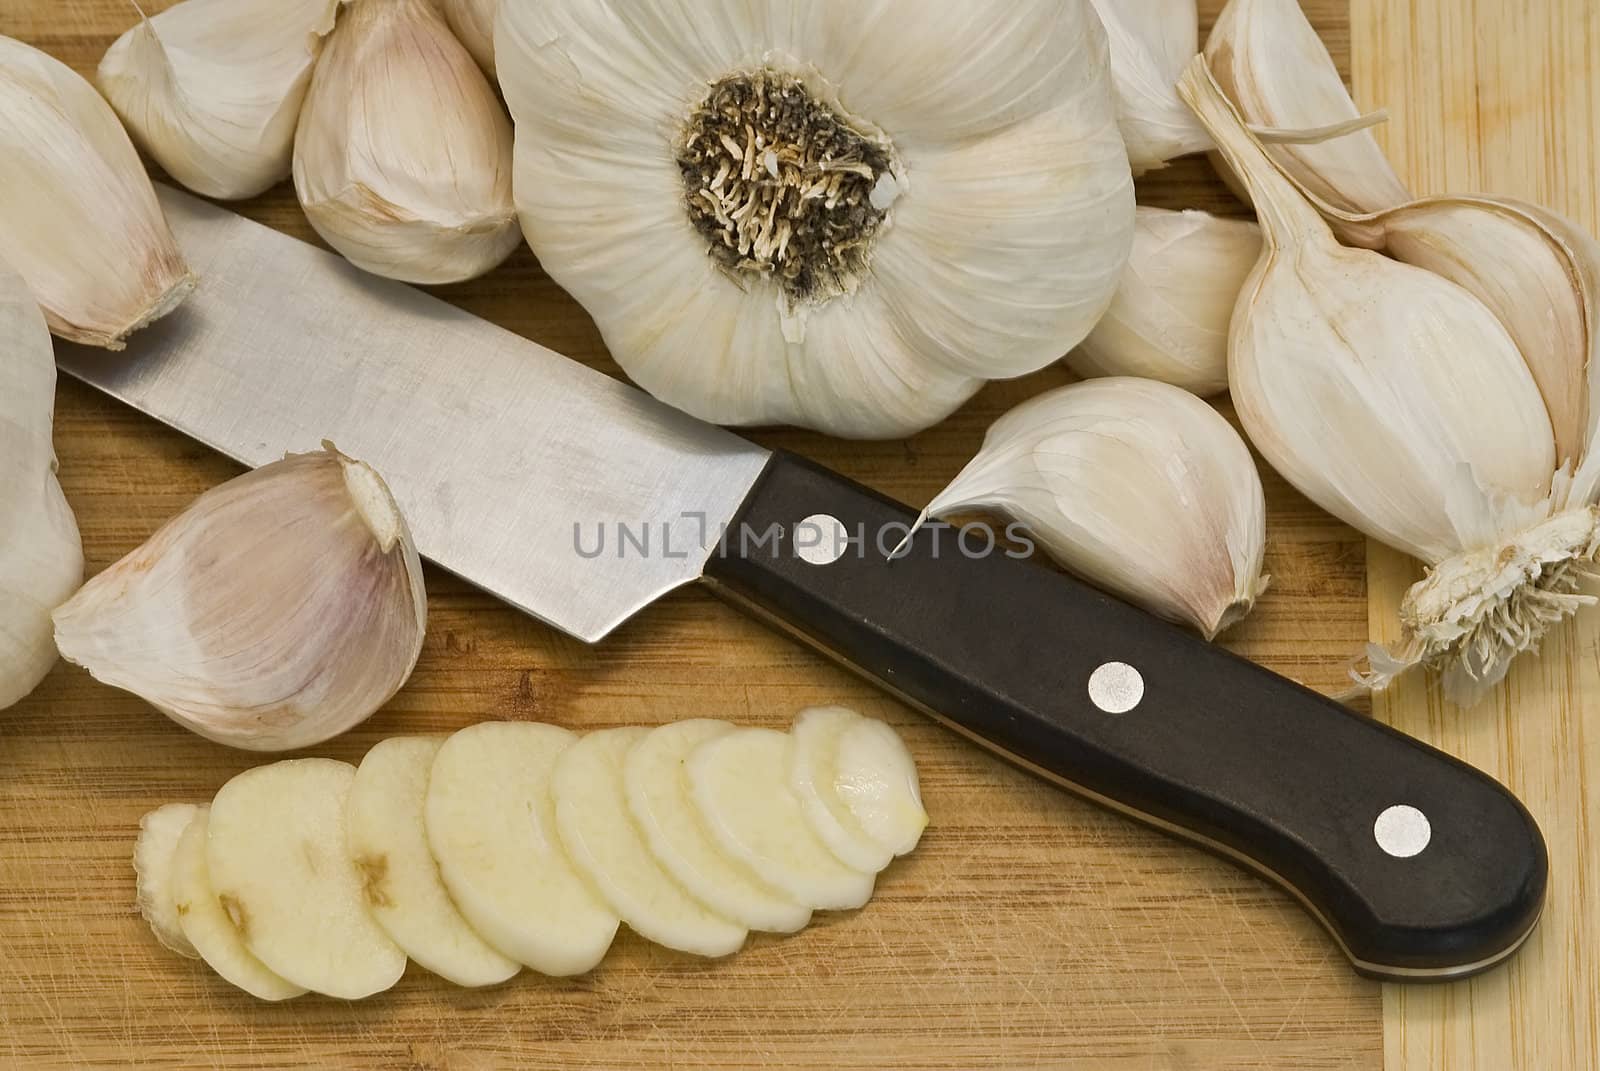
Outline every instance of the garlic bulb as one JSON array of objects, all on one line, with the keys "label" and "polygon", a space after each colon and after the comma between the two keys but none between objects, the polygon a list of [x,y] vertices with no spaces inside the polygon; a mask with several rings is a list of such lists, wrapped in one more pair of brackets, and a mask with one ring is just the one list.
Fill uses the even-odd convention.
[{"label": "garlic bulb", "polygon": [[494,25],[501,0],[442,0],[442,6],[449,25],[456,37],[491,78],[495,75],[494,46]]},{"label": "garlic bulb", "polygon": [[96,577],[54,615],[57,642],[64,656],[107,684],[135,693],[184,726],[210,740],[247,750],[282,751],[320,743],[362,722],[392,697],[408,678],[419,657],[427,614],[419,557],[402,516],[383,481],[373,470],[326,445],[321,453],[294,455],[209,491],[131,554]]},{"label": "garlic bulb", "polygon": [[1516,654],[1534,647],[1552,622],[1576,610],[1578,575],[1600,545],[1600,516],[1589,502],[1572,503],[1570,475],[1558,474],[1553,426],[1537,381],[1506,328],[1474,294],[1442,276],[1365,250],[1341,247],[1318,213],[1257,146],[1200,59],[1180,87],[1252,193],[1267,246],[1234,314],[1230,364],[1232,394],[1242,421],[1256,446],[1289,481],[1315,502],[1368,535],[1422,559],[1431,575],[1408,594],[1401,612],[1406,637],[1399,651],[1376,657],[1369,683],[1380,686],[1405,666],[1426,662],[1444,669],[1447,692],[1468,702],[1501,677]]},{"label": "garlic bulb", "polygon": [[[1295,0],[1230,0],[1212,30],[1204,49],[1215,78],[1237,108],[1244,121],[1253,126],[1302,131],[1362,119],[1325,45]],[[1335,139],[1269,144],[1265,152],[1299,183],[1335,207],[1354,212],[1374,212],[1413,199],[1370,133],[1359,130]]]},{"label": "garlic bulb", "polygon": [[1085,377],[1129,375],[1161,380],[1205,397],[1227,390],[1228,327],[1242,287],[1261,255],[1260,229],[1253,223],[1216,217],[1194,210],[1182,212],[1139,206],[1133,253],[1110,309],[1080,347],[1066,358],[1073,370]]},{"label": "garlic bulb", "polygon": [[1210,137],[1177,95],[1176,83],[1185,66],[1199,50],[1198,12],[1195,0],[1091,0],[1108,34],[1113,77],[1117,93],[1119,122],[1135,176],[1164,166],[1172,159],[1212,148]]},{"label": "garlic bulb", "polygon": [[1106,378],[1055,389],[1020,405],[991,426],[980,454],[930,504],[918,522],[976,508],[996,510],[1023,523],[1053,557],[1072,572],[1161,616],[1199,629],[1209,640],[1245,616],[1268,584],[1262,570],[1265,545],[1265,496],[1250,453],[1236,431],[1215,411],[1189,393],[1164,383],[1134,378]]},{"label": "garlic bulb", "polygon": [[204,196],[225,199],[251,198],[289,176],[295,127],[324,35],[332,29],[340,0],[184,0],[127,30],[109,49],[98,67],[98,84],[141,148],[179,183]]},{"label": "garlic bulb", "polygon": [[1118,131],[1104,34],[1085,0],[1016,0],[930,5],[917,0],[823,0],[802,6],[731,0],[709,14],[682,0],[543,0],[502,6],[496,41],[498,71],[517,126],[517,195],[525,231],[545,270],[593,313],[613,355],[641,387],[704,420],[739,425],[790,423],[862,439],[903,436],[942,420],[989,379],[1019,376],[1050,364],[1081,341],[1109,304],[1132,242],[1134,201],[1126,151]]},{"label": "garlic bulb", "polygon": [[50,335],[42,313],[22,278],[0,263],[0,710],[11,706],[34,690],[58,659],[49,614],[75,591],[82,580],[83,556],[76,521],[57,481],[52,435],[56,372]]},{"label": "garlic bulb", "polygon": [[509,256],[521,241],[512,194],[512,127],[489,83],[429,0],[356,0],[345,7],[320,59],[299,122],[292,170],[297,194],[311,224],[328,243],[356,265],[373,273],[413,283],[438,284],[467,280],[491,270]]},{"label": "garlic bulb", "polygon": [[196,284],[172,236],[136,150],[107,102],[75,72],[43,52],[10,38],[0,37],[0,198],[0,258],[23,276],[41,307],[52,332],[69,341],[120,350],[127,335],[166,314],[185,298]]}]

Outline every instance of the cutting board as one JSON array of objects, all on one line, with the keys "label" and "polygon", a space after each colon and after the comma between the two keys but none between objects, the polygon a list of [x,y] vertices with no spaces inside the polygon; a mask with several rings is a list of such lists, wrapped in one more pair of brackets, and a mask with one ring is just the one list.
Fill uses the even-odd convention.
[{"label": "cutting board", "polygon": [[[579,730],[707,716],[779,728],[804,705],[844,702],[896,726],[918,759],[932,825],[917,854],[892,866],[864,911],[825,916],[793,938],[757,937],[737,958],[709,963],[662,951],[625,932],[601,968],[578,980],[523,977],[486,992],[457,991],[414,967],[394,991],[359,1005],[313,997],[262,1006],[155,944],[134,910],[130,853],[140,814],[168,800],[202,801],[253,759],[191,736],[144,705],[62,665],[30,700],[0,715],[0,1065],[8,1067],[451,1068],[1043,1068],[1114,1069],[1379,1068],[1384,1060],[1382,988],[1357,979],[1325,936],[1285,894],[1225,864],[1038,783],[983,754],[826,662],[692,589],[665,600],[596,649],[566,638],[436,571],[429,572],[430,634],[415,678],[394,702],[360,729],[311,753],[352,760],[389,734],[450,731],[486,719],[545,720]],[[1394,587],[1356,534],[1312,507],[1267,471],[1273,588],[1252,618],[1224,640],[1230,648],[1322,690],[1340,689],[1347,660],[1369,635],[1368,568],[1378,591]],[[238,473],[233,464],[70,381],[61,384],[57,429],[62,481],[80,519],[91,574],[131,551],[198,493]],[[852,444],[787,430],[756,435],[764,444],[797,450],[904,501],[922,504],[971,457],[990,421],[1023,399],[1069,379],[1057,370],[990,388],[943,426],[901,444]],[[572,357],[616,375],[590,319],[521,252],[487,279],[438,291],[445,298]],[[0,0],[0,33],[23,38],[87,73],[133,15],[123,0]],[[1241,211],[1203,161],[1186,161],[1140,184],[1145,203]],[[1305,0],[1307,12],[1347,71],[1352,31],[1345,0]],[[314,241],[286,187],[241,207],[245,214]],[[1049,658],[1050,636],[1017,635]],[[1360,40],[1383,34],[1375,11]],[[1208,25],[1222,0],[1205,0]],[[1362,10],[1401,6],[1360,0]]]}]

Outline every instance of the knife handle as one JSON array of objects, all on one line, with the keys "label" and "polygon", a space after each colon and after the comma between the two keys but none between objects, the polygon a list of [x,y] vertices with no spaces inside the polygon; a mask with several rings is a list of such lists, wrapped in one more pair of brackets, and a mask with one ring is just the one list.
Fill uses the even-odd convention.
[{"label": "knife handle", "polygon": [[1400,981],[1459,978],[1488,968],[1509,956],[1533,930],[1542,909],[1548,866],[1544,840],[1526,808],[1500,784],[1470,766],[1062,574],[969,540],[963,551],[953,530],[924,530],[892,561],[888,556],[916,518],[912,510],[801,459],[776,453],[707,564],[707,579],[725,596],[827,652],[966,736],[1070,790],[1200,844],[1285,886],[1327,928],[1360,973]]}]

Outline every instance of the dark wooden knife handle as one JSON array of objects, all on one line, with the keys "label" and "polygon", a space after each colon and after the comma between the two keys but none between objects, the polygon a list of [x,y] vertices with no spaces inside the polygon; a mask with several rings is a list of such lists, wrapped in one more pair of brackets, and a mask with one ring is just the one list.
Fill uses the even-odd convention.
[{"label": "dark wooden knife handle", "polygon": [[1497,782],[1466,764],[1068,577],[969,538],[964,551],[952,530],[925,530],[893,561],[888,556],[914,519],[914,511],[800,459],[779,453],[770,462],[707,568],[707,578],[723,593],[823,649],[969,737],[1069,789],[1199,843],[1284,884],[1325,925],[1361,973],[1393,980],[1453,979],[1491,967],[1513,953],[1538,921],[1547,881],[1547,851],[1537,826],[1519,801]]}]

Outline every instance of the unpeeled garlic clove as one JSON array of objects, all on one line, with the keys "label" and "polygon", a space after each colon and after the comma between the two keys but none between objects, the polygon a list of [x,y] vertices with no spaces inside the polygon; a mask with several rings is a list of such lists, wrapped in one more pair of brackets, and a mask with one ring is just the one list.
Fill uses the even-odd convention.
[{"label": "unpeeled garlic clove", "polygon": [[98,84],[141,148],[177,181],[200,195],[228,200],[254,197],[289,176],[295,130],[316,59],[342,0],[185,0],[133,26],[112,45],[98,66]]},{"label": "unpeeled garlic clove", "polygon": [[57,480],[52,435],[56,374],[50,335],[43,316],[24,280],[0,263],[0,710],[11,706],[34,690],[58,659],[49,614],[75,591],[82,580],[83,558],[77,523]]},{"label": "unpeeled garlic clove", "polygon": [[47,54],[10,38],[0,37],[0,194],[0,257],[25,278],[55,335],[71,341],[115,350],[123,348],[125,336],[172,311],[196,285],[161,211],[142,162],[112,109],[87,81]]},{"label": "unpeeled garlic clove", "polygon": [[1118,123],[1127,146],[1134,175],[1163,167],[1173,159],[1212,148],[1209,136],[1177,94],[1175,85],[1186,64],[1199,50],[1198,12],[1195,0],[1092,0],[1109,40],[1113,79],[1118,100]]},{"label": "unpeeled garlic clove", "polygon": [[522,241],[512,195],[512,125],[489,83],[429,0],[355,0],[344,9],[318,63],[299,123],[292,167],[297,194],[311,224],[326,241],[358,267],[410,283],[441,284],[475,278],[500,264]]},{"label": "unpeeled garlic clove", "polygon": [[388,489],[374,470],[327,447],[320,453],[293,455],[207,492],[137,550],[92,580],[54,615],[57,641],[65,657],[108,684],[134,693],[206,739],[251,751],[282,751],[320,743],[364,721],[399,690],[417,662],[425,629],[426,603],[419,558],[407,527]]},{"label": "unpeeled garlic clove", "polygon": [[[1244,122],[1252,126],[1301,131],[1362,119],[1326,47],[1296,0],[1230,0],[1212,30],[1204,50],[1215,79],[1237,108]],[[1318,141],[1269,144],[1264,151],[1300,184],[1339,209],[1355,212],[1380,211],[1413,199],[1370,133],[1360,129],[1343,137]]]},{"label": "unpeeled garlic clove", "polygon": [[1110,309],[1081,346],[1066,358],[1070,367],[1083,377],[1136,376],[1163,381],[1205,397],[1228,389],[1228,329],[1242,286],[1261,256],[1260,228],[1250,222],[1220,218],[1194,210],[1180,212],[1142,206],[1138,207],[1133,253]]},{"label": "unpeeled garlic clove", "polygon": [[922,518],[944,517],[973,508],[995,510],[1023,523],[1051,555],[1069,570],[1167,619],[1187,624],[1211,638],[1245,616],[1268,584],[1262,572],[1265,544],[1265,496],[1250,453],[1236,431],[1214,410],[1188,392],[1161,382],[1132,378],[1106,378],[1060,388],[1026,402],[994,423],[978,456],[930,504]]},{"label": "unpeeled garlic clove", "polygon": [[495,76],[494,27],[501,0],[442,0],[442,7],[450,28],[461,43],[491,78]]}]

